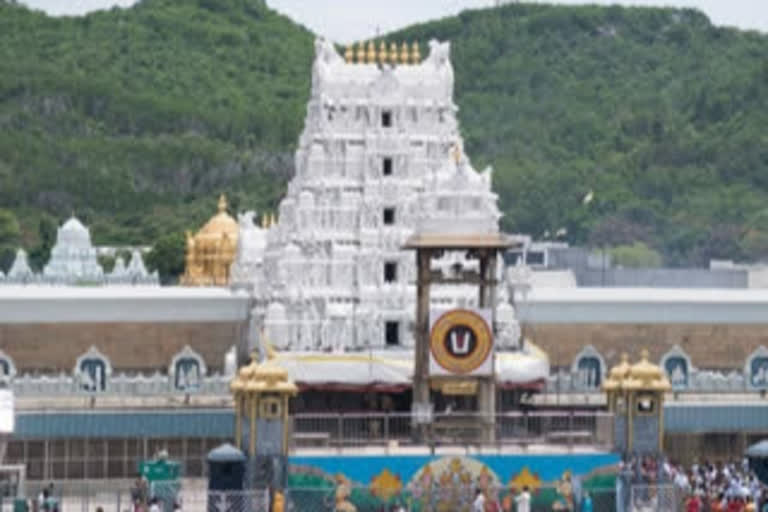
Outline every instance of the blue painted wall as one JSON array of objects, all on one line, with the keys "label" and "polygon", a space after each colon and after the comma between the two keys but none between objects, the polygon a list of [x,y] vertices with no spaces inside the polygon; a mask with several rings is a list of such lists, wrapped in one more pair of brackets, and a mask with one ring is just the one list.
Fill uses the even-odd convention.
[{"label": "blue painted wall", "polygon": [[486,466],[503,482],[507,482],[525,468],[536,474],[542,482],[554,482],[560,479],[566,471],[576,475],[586,475],[598,469],[616,466],[620,460],[619,455],[608,453],[596,454],[530,455],[525,454],[503,455],[451,456],[315,456],[308,457],[300,456],[290,456],[291,472],[296,474],[298,467],[309,468],[321,471],[330,476],[342,474],[355,482],[366,484],[386,470],[398,476],[404,482],[410,481],[424,466],[442,459],[450,459],[471,460]]}]

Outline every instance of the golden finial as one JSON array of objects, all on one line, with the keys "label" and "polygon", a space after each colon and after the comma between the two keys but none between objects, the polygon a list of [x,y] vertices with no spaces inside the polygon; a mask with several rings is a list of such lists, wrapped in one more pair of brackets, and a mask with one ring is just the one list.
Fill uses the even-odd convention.
[{"label": "golden finial", "polygon": [[219,199],[218,202],[218,212],[221,213],[225,213],[227,209],[228,205],[227,200],[225,194],[221,194]]},{"label": "golden finial", "polygon": [[366,58],[367,63],[371,64],[375,64],[376,62],[376,55],[375,44],[373,41],[369,41],[367,49]]},{"label": "golden finial", "polygon": [[261,227],[264,229],[268,228],[268,218],[266,213],[261,215]]},{"label": "golden finial", "polygon": [[649,357],[649,351],[645,348],[641,350],[641,360],[644,361],[648,361]]},{"label": "golden finial", "polygon": [[397,64],[398,62],[398,55],[397,44],[393,42],[390,45],[390,62],[393,66]]},{"label": "golden finial", "polygon": [[352,63],[354,59],[354,52],[353,45],[349,45],[348,47],[347,45],[344,55],[345,61],[348,63]]},{"label": "golden finial", "polygon": [[364,43],[360,42],[359,41],[356,52],[356,57],[357,63],[364,63],[365,61],[365,52]]},{"label": "golden finial", "polygon": [[400,63],[404,65],[408,65],[410,56],[409,52],[408,45],[405,41],[401,44],[400,53]]},{"label": "golden finial", "polygon": [[381,41],[380,43],[378,55],[378,60],[380,64],[384,64],[387,62],[388,58],[388,54],[385,41]]},{"label": "golden finial", "polygon": [[411,64],[415,65],[416,64],[420,63],[421,59],[421,56],[419,46],[417,42],[413,42],[412,44],[411,53]]}]

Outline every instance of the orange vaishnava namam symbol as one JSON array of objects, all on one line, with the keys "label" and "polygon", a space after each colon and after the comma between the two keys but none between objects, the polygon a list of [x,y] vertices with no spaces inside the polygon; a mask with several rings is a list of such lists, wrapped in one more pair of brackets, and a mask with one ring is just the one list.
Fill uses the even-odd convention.
[{"label": "orange vaishnava namam symbol", "polygon": [[468,374],[480,367],[487,359],[492,349],[492,333],[488,324],[483,317],[473,311],[461,309],[457,309],[442,314],[433,325],[430,337],[430,349],[435,362],[448,372],[459,374]]}]

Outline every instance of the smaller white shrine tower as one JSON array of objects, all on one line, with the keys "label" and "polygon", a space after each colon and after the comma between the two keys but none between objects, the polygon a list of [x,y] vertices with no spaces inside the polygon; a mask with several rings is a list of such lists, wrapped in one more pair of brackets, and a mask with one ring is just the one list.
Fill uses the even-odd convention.
[{"label": "smaller white shrine tower", "polygon": [[92,245],[89,231],[74,215],[58,228],[56,242],[51,251],[51,256],[43,271],[43,275],[46,281],[54,283],[69,284],[77,281],[86,282],[102,282],[104,275],[103,270],[97,259],[96,251]]}]

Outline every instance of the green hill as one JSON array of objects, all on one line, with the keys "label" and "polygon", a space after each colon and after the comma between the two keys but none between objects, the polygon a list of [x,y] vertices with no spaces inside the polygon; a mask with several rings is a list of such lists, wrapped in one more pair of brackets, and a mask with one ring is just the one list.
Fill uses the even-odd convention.
[{"label": "green hill", "polygon": [[[539,236],[566,228],[568,241],[609,247],[639,241],[662,252],[668,264],[702,264],[715,257],[760,258],[768,253],[768,36],[712,26],[705,16],[692,10],[547,6],[513,4],[499,8],[464,12],[458,16],[418,25],[386,37],[391,40],[451,39],[461,126],[476,166],[493,165],[506,228]],[[91,225],[97,243],[151,243],[160,236],[197,225],[214,210],[215,196],[223,190],[232,196],[233,207],[274,208],[292,171],[292,152],[301,128],[309,86],[313,35],[267,8],[261,0],[145,0],[132,9],[95,13],[81,18],[53,18],[0,1],[0,206],[10,209],[19,220],[25,246],[46,243],[51,224],[74,211]],[[584,204],[590,190],[595,200]]]},{"label": "green hill", "polygon": [[131,9],[95,13],[84,17],[54,18],[0,1],[0,207],[12,209],[21,224],[25,246],[37,244],[40,221],[61,220],[73,211],[90,225],[97,243],[151,243],[159,236],[195,227],[214,212],[218,192],[227,191],[234,210],[240,206],[263,210],[275,205],[292,170],[292,147],[301,128],[309,86],[314,37],[308,31],[265,7],[261,0],[145,0]]}]

